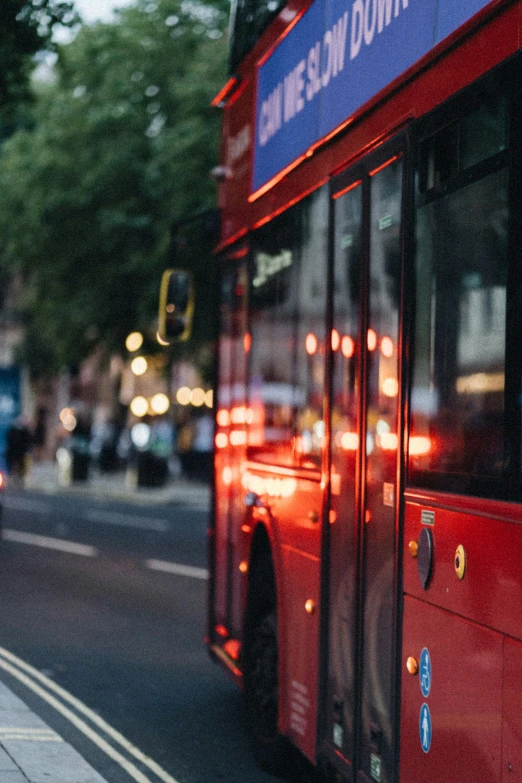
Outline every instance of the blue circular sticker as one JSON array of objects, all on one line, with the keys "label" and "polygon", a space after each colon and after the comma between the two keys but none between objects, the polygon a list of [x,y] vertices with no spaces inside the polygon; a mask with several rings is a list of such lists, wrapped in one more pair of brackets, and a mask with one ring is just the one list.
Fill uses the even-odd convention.
[{"label": "blue circular sticker", "polygon": [[426,700],[430,694],[432,678],[432,671],[430,655],[427,648],[423,648],[420,658],[420,685],[423,696]]},{"label": "blue circular sticker", "polygon": [[431,747],[432,733],[432,724],[430,711],[428,706],[425,702],[421,707],[419,719],[419,732],[421,745],[424,753],[428,753]]}]

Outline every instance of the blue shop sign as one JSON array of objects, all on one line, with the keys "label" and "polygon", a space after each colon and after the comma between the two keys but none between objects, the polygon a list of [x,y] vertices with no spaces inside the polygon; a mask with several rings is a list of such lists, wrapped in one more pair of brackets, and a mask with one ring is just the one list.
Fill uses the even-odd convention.
[{"label": "blue shop sign", "polygon": [[5,468],[5,456],[7,437],[7,433],[13,421],[21,413],[21,374],[20,367],[14,367],[0,368],[0,467]]},{"label": "blue shop sign", "polygon": [[376,94],[430,51],[433,47],[488,4],[490,0],[398,0],[316,0],[266,61],[258,69],[254,166],[252,187],[254,192],[295,161],[313,145],[348,119]]}]

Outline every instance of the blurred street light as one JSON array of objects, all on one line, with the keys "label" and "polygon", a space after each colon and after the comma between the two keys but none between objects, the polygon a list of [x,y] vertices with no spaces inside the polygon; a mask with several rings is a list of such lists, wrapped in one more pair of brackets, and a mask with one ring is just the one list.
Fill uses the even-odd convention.
[{"label": "blurred street light", "polygon": [[125,342],[126,347],[129,352],[133,352],[139,350],[143,343],[143,337],[141,333],[137,332],[133,332],[128,335]]},{"label": "blurred street light", "polygon": [[131,363],[131,369],[134,375],[139,376],[143,375],[147,370],[148,365],[147,361],[144,357],[140,356],[133,359]]},{"label": "blurred street light", "polygon": [[199,387],[191,389],[186,386],[184,386],[179,388],[176,394],[176,402],[183,406],[191,405],[195,407],[200,407],[204,405],[209,408],[213,408],[213,389],[206,391]]},{"label": "blurred street light", "polygon": [[205,402],[205,391],[201,388],[197,387],[192,390],[191,397],[191,401],[193,406],[197,407],[201,407]]},{"label": "blurred street light", "polygon": [[146,398],[142,396],[137,396],[131,401],[130,405],[130,409],[133,414],[138,417],[142,417],[146,415],[149,406]]},{"label": "blurred street light", "polygon": [[192,392],[188,387],[184,386],[184,387],[179,388],[176,394],[176,399],[179,404],[184,406],[190,404],[191,400]]},{"label": "blurred street light", "polygon": [[131,430],[131,439],[134,445],[138,448],[146,448],[149,442],[150,436],[150,426],[142,422],[133,426]]},{"label": "blurred street light", "polygon": [[72,408],[66,407],[60,412],[59,417],[62,424],[66,431],[71,432],[76,428],[77,422],[74,412]]},{"label": "blurred street light", "polygon": [[152,397],[150,405],[153,412],[160,415],[166,413],[166,412],[170,406],[170,401],[166,394],[162,393],[157,393]]}]

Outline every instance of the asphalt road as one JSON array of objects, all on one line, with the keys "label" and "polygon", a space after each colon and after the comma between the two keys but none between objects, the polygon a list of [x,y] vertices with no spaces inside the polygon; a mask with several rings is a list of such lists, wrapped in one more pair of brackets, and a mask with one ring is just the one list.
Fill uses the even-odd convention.
[{"label": "asphalt road", "polygon": [[[151,770],[151,766],[132,759],[148,781],[173,783],[273,783],[274,779],[258,769],[252,757],[245,728],[241,696],[224,672],[211,663],[203,643],[206,606],[206,544],[207,514],[201,510],[164,506],[148,507],[76,497],[10,492],[5,496],[4,537],[0,547],[0,647],[20,658],[73,695],[160,766],[164,776]],[[132,779],[120,764],[100,749],[77,727],[22,683],[0,669],[0,678],[71,744],[107,779],[108,783],[128,783]],[[300,771],[293,776],[303,781]],[[110,744],[112,735],[103,734]]]}]

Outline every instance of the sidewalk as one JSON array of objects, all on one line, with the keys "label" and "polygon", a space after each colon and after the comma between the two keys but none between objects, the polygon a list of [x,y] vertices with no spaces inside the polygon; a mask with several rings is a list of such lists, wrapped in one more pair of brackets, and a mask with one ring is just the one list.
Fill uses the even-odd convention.
[{"label": "sidewalk", "polygon": [[211,490],[209,484],[182,478],[171,478],[164,487],[137,487],[135,482],[129,481],[129,477],[125,472],[101,473],[95,468],[91,469],[88,480],[74,482],[68,486],[62,486],[59,481],[58,467],[56,463],[49,461],[34,462],[25,481],[25,488],[50,494],[82,494],[105,500],[118,500],[143,505],[162,504],[176,506],[189,506],[204,510],[210,510]]},{"label": "sidewalk", "polygon": [[77,751],[50,728],[15,695],[4,684],[0,683],[0,783],[107,783],[104,779],[90,766]]}]

